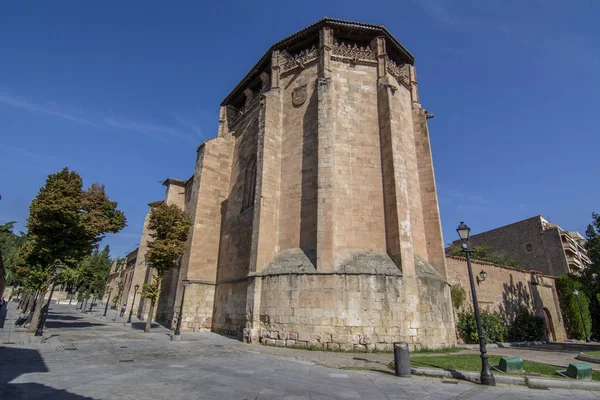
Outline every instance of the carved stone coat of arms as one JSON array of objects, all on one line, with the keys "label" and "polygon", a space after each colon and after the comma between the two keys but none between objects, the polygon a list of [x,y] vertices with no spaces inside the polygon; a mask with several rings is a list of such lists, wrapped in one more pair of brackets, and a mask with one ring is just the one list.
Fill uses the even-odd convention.
[{"label": "carved stone coat of arms", "polygon": [[292,104],[295,106],[299,106],[303,104],[306,101],[307,97],[307,85],[303,85],[293,90],[292,95]]}]

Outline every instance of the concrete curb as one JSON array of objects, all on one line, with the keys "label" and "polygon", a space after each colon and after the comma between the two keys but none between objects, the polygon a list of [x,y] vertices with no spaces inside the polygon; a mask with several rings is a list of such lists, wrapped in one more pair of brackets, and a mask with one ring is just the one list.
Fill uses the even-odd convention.
[{"label": "concrete curb", "polygon": [[[486,347],[489,348],[502,348],[519,347],[523,347],[541,345],[548,343],[544,341],[530,341],[528,342],[504,342],[487,344]],[[479,344],[460,344],[456,346],[460,348],[475,350],[479,348]]]},{"label": "concrete curb", "polygon": [[600,358],[598,357],[590,356],[580,352],[575,358],[578,360],[589,362],[593,363],[600,364]]},{"label": "concrete curb", "polygon": [[[579,381],[560,379],[509,375],[495,374],[494,376],[497,383],[503,384],[527,386],[534,389],[560,388],[564,389],[587,390],[592,390],[596,391],[600,390],[600,382],[586,381]],[[446,370],[434,368],[429,368],[411,367],[411,370],[414,375],[421,375],[438,377],[459,379],[479,383],[480,379],[480,373],[474,372],[451,370]]]}]

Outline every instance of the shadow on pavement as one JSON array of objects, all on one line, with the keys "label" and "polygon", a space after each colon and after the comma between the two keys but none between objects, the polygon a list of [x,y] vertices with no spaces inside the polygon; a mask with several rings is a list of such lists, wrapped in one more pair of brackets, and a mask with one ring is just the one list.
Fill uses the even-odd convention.
[{"label": "shadow on pavement", "polygon": [[82,319],[82,317],[75,316],[65,315],[56,314],[51,311],[47,317],[47,320],[53,320],[72,321]]},{"label": "shadow on pavement", "polygon": [[53,321],[47,320],[46,325],[45,323],[45,328],[64,328],[68,329],[77,328],[84,328],[98,326],[103,326],[105,325],[100,323],[80,322],[67,322]]},{"label": "shadow on pavement", "polygon": [[1,346],[0,349],[0,399],[23,400],[37,398],[43,398],[55,400],[94,400],[91,398],[70,393],[64,390],[54,388],[36,383],[11,383],[9,382],[23,374],[32,373],[48,372],[48,368],[37,350],[8,347]]},{"label": "shadow on pavement", "polygon": [[[132,322],[131,325],[132,328],[136,330],[144,330],[146,325],[146,322]],[[160,324],[153,322],[151,324],[151,328],[163,327]]]}]

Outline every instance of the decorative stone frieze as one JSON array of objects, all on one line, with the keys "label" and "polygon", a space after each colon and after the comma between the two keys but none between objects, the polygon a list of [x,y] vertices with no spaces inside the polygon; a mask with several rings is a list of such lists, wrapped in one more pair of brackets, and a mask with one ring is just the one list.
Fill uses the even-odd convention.
[{"label": "decorative stone frieze", "polygon": [[285,50],[280,53],[280,62],[282,69],[282,74],[287,74],[294,71],[304,69],[311,63],[318,60],[320,52],[318,48],[313,45],[312,47],[302,50],[292,55]]},{"label": "decorative stone frieze", "polygon": [[358,64],[377,65],[377,56],[370,46],[360,46],[356,43],[348,43],[341,41],[334,41],[331,59],[335,61],[346,62],[353,64]]},{"label": "decorative stone frieze", "polygon": [[408,65],[404,64],[398,65],[391,59],[387,58],[387,65],[388,73],[397,80],[398,83],[410,89],[410,82]]}]

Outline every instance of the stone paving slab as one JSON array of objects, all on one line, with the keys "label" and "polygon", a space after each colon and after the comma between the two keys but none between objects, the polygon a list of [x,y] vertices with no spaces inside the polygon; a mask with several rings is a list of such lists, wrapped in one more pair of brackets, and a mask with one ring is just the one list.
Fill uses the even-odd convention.
[{"label": "stone paving slab", "polygon": [[[184,334],[181,342],[171,342],[162,328],[148,335],[148,340],[123,339],[119,336],[142,333],[131,328],[106,324],[114,329],[100,329],[95,325],[73,328],[65,326],[48,329],[57,343],[38,344],[36,348],[27,348],[23,345],[6,345],[0,349],[0,399],[50,399],[54,400],[109,399],[355,399],[556,399],[572,398],[597,400],[600,396],[590,391],[561,391],[533,390],[521,387],[501,386],[491,388],[463,382],[449,384],[433,378],[397,378],[389,371],[342,370],[284,356],[257,352],[255,347],[243,344],[238,341],[211,333]],[[65,344],[59,339],[76,330],[97,336],[93,341],[86,337],[79,341],[72,336]],[[80,316],[77,311],[61,305],[55,307],[57,315]],[[84,315],[70,321],[96,323],[101,320],[93,315]],[[339,353],[321,353],[319,357],[335,355]]]}]

